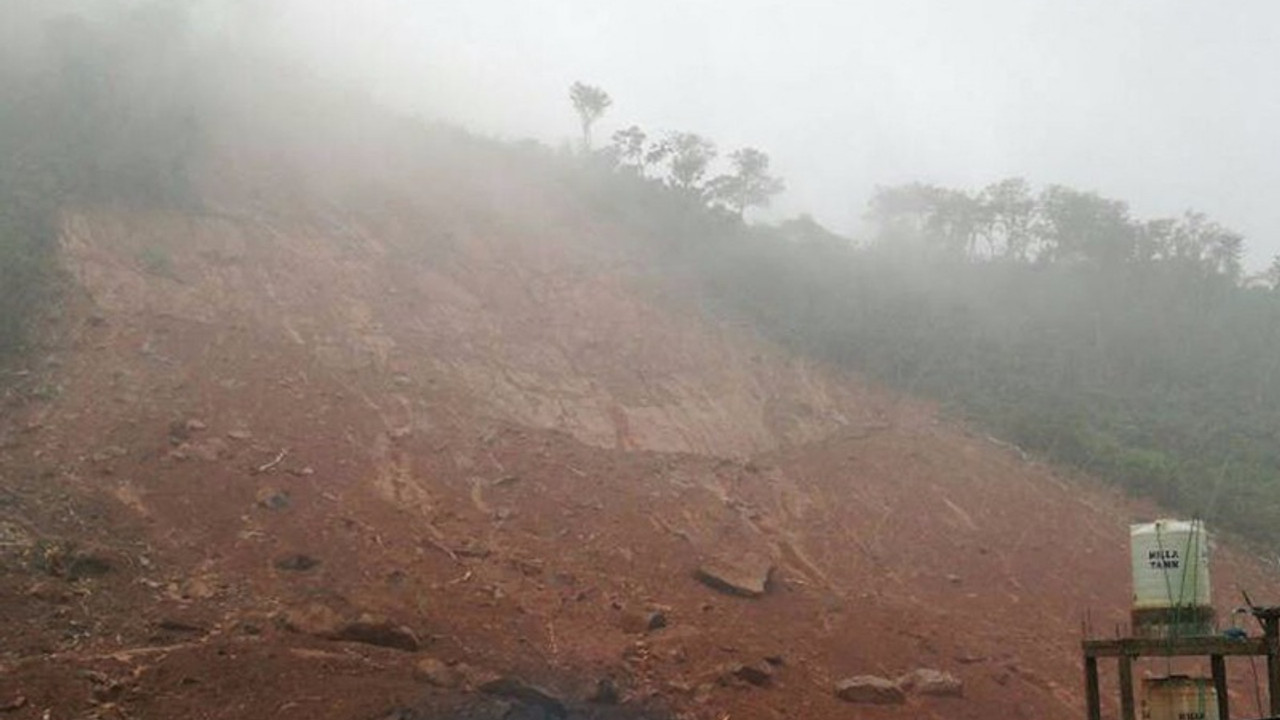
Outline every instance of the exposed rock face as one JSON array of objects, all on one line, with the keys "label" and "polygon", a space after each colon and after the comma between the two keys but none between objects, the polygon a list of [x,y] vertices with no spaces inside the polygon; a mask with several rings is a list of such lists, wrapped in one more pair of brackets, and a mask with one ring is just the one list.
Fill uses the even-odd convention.
[{"label": "exposed rock face", "polygon": [[771,561],[755,554],[738,557],[719,557],[707,560],[700,565],[696,572],[697,579],[716,590],[729,594],[753,598],[762,596],[766,593],[773,568]]},{"label": "exposed rock face", "polygon": [[851,677],[837,682],[835,688],[835,694],[842,700],[853,703],[887,705],[905,703],[906,695],[902,689],[896,682],[877,676],[864,675]]}]

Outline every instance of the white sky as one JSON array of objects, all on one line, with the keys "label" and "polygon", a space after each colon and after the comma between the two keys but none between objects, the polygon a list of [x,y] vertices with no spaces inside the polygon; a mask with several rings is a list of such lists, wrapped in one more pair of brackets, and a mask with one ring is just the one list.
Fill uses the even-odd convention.
[{"label": "white sky", "polygon": [[1254,268],[1280,249],[1280,0],[703,0],[360,0],[283,0],[272,19],[255,12],[254,23],[305,53],[325,71],[365,85],[397,106],[506,138],[534,137],[556,144],[578,130],[566,90],[575,79],[603,86],[615,100],[596,137],[634,123],[649,131],[688,130],[708,135],[725,150],[749,144],[769,152],[790,190],[776,203],[779,214],[808,211],[835,229],[854,232],[873,187],[915,180],[972,188],[1016,174],[1036,184],[1063,183],[1129,201],[1140,216],[1174,214],[1193,207],[1246,234]]}]

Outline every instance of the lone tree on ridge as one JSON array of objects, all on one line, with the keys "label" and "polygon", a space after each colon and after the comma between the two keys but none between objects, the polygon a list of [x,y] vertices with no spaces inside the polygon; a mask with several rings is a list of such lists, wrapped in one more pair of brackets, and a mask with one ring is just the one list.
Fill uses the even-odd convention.
[{"label": "lone tree on ridge", "polygon": [[576,82],[571,86],[569,95],[575,110],[579,116],[582,127],[584,149],[589,152],[592,148],[592,139],[591,132],[592,126],[612,104],[612,100],[604,90],[596,86],[587,85],[580,82]]}]

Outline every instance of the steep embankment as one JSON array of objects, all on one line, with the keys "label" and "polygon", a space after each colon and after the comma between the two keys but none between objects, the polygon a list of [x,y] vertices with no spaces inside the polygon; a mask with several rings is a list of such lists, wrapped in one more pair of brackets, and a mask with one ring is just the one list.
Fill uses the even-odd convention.
[{"label": "steep embankment", "polygon": [[[574,707],[615,687],[626,707],[666,704],[691,717],[1078,717],[1083,709],[1076,650],[1085,611],[1101,633],[1123,620],[1127,596],[1126,523],[1159,512],[1023,459],[1013,450],[938,419],[933,409],[788,356],[755,336],[703,316],[623,249],[622,229],[596,223],[528,159],[508,151],[439,141],[437,164],[376,157],[334,197],[332,173],[283,173],[247,147],[211,170],[206,211],[167,214],[80,207],[65,211],[62,257],[77,289],[62,311],[60,340],[13,382],[0,431],[0,551],[6,571],[0,578],[0,705],[25,698],[10,716],[195,717],[377,717],[398,707],[443,708],[470,701],[459,690],[483,685],[524,712],[556,704],[515,683],[484,683],[490,672],[544,686]],[[948,671],[964,682],[964,698],[909,697],[904,705],[853,707],[833,697],[833,682],[858,674],[894,676],[922,667]],[[756,599],[724,595],[693,579],[700,562],[773,565],[769,593]],[[1226,610],[1235,582],[1275,597],[1275,573],[1240,551],[1220,546],[1213,571]],[[1251,686],[1238,685],[1238,707],[1253,703]],[[360,167],[338,154],[331,167]]]}]

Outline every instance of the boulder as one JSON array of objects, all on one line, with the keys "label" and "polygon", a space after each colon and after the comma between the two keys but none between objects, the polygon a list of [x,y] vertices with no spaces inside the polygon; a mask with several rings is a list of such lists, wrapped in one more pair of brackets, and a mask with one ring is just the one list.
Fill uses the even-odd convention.
[{"label": "boulder", "polygon": [[760,556],[745,555],[736,557],[720,557],[707,560],[700,565],[695,574],[696,578],[708,586],[723,593],[745,597],[755,598],[763,596],[767,591],[773,567],[769,560]]},{"label": "boulder", "polygon": [[852,677],[838,681],[835,686],[835,695],[840,699],[851,703],[887,705],[905,703],[906,695],[900,686],[895,682],[882,677],[866,675]]}]

